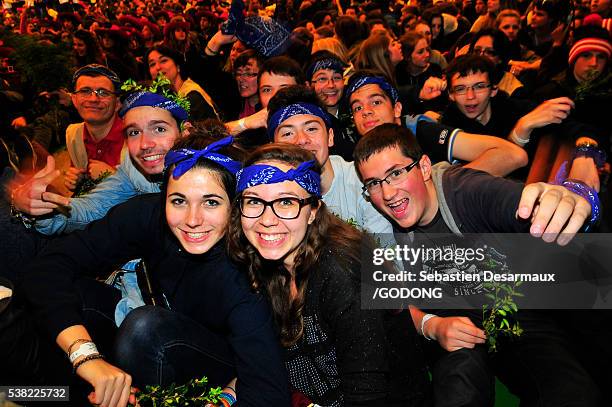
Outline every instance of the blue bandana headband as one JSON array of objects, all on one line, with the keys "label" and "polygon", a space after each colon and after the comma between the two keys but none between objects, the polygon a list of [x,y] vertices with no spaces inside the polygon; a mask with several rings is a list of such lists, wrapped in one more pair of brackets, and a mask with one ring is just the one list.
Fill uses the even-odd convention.
[{"label": "blue bandana headband", "polygon": [[399,100],[398,90],[390,84],[387,80],[381,77],[375,76],[364,76],[354,82],[346,92],[347,101],[350,100],[350,96],[356,91],[362,87],[369,84],[375,84],[379,86],[390,98],[394,104]]},{"label": "blue bandana headband", "polygon": [[292,116],[305,114],[317,116],[322,119],[329,129],[332,125],[330,115],[323,109],[319,106],[309,103],[295,103],[278,110],[268,119],[267,131],[269,138],[273,140],[275,131],[280,124]]},{"label": "blue bandana headband", "polygon": [[242,169],[236,174],[237,180],[237,185],[236,189],[237,193],[241,193],[246,189],[258,185],[280,183],[286,181],[294,181],[313,196],[321,197],[320,175],[311,169],[314,164],[314,159],[301,164],[295,169],[291,169],[286,172],[272,165],[261,165],[257,164],[246,167]]},{"label": "blue bandana headband", "polygon": [[343,74],[345,67],[343,63],[339,59],[333,58],[326,58],[319,60],[309,66],[306,72],[307,78],[311,80],[314,74],[320,70],[325,69],[331,70],[338,73]]},{"label": "blue bandana headband", "polygon": [[167,98],[162,95],[145,91],[139,91],[129,95],[123,103],[122,107],[119,112],[119,115],[122,119],[128,111],[136,107],[147,106],[159,108],[169,111],[179,124],[188,119],[188,112],[176,102]]},{"label": "blue bandana headband", "polygon": [[180,177],[195,166],[195,165],[200,158],[205,158],[222,166],[233,174],[236,174],[242,166],[240,162],[234,160],[224,155],[215,152],[233,143],[233,137],[230,136],[210,144],[205,148],[201,150],[196,150],[184,148],[177,150],[172,150],[167,153],[165,159],[165,169],[176,163],[176,165],[171,175],[176,179]]}]

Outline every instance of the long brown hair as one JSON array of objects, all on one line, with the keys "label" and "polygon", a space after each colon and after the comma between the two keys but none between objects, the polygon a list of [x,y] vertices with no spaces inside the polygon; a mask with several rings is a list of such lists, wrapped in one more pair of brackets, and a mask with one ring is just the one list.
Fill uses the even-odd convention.
[{"label": "long brown hair", "polygon": [[381,32],[375,31],[361,44],[360,49],[355,62],[356,69],[372,69],[382,72],[388,80],[393,86],[397,86],[395,75],[395,67],[391,61],[388,48],[392,40],[387,32],[380,30]]},{"label": "long brown hair", "polygon": [[[238,196],[234,203],[230,220],[230,230],[228,236],[228,247],[230,256],[247,269],[248,275],[254,288],[264,290],[269,297],[276,322],[280,330],[282,344],[287,347],[299,340],[303,333],[303,320],[302,313],[308,280],[320,265],[324,252],[333,253],[334,257],[347,272],[360,264],[360,247],[363,237],[361,232],[342,221],[328,210],[323,202],[319,200],[319,207],[314,220],[308,227],[305,237],[296,250],[294,277],[298,293],[296,298],[291,298],[290,290],[291,284],[291,276],[280,261],[267,261],[261,257],[245,236],[241,224],[241,218]],[[283,143],[275,143],[263,146],[252,152],[245,161],[245,167],[260,162],[276,161],[286,163],[295,167],[304,162],[315,159],[311,153],[297,146]],[[321,172],[317,164],[315,171]]]}]

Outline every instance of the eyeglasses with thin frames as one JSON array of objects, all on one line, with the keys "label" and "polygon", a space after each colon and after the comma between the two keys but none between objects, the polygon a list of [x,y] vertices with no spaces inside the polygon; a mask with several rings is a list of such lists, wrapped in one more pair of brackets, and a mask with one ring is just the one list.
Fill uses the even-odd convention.
[{"label": "eyeglasses with thin frames", "polygon": [[405,180],[410,171],[420,162],[421,156],[410,164],[404,167],[398,168],[391,171],[385,178],[381,179],[376,179],[368,181],[362,188],[362,193],[365,198],[370,198],[372,195],[380,193],[382,191],[382,187],[383,181],[390,185],[397,185]]},{"label": "eyeglasses with thin frames", "polygon": [[287,220],[296,219],[300,214],[303,207],[317,202],[318,198],[314,196],[308,198],[302,199],[291,197],[284,197],[276,199],[272,201],[267,201],[256,197],[248,196],[244,196],[240,198],[240,210],[243,217],[250,218],[258,218],[263,215],[267,207],[271,208],[273,212],[278,218]]},{"label": "eyeglasses with thin frames", "polygon": [[488,89],[493,85],[484,82],[480,82],[470,86],[464,85],[458,85],[450,89],[452,94],[453,93],[456,95],[463,95],[467,94],[467,93],[470,88],[476,94],[485,92]]},{"label": "eyeglasses with thin frames", "polygon": [[80,97],[87,97],[93,94],[94,94],[98,97],[103,99],[105,98],[109,98],[116,95],[116,93],[106,89],[102,88],[95,89],[89,88],[86,87],[75,91],[72,93]]}]

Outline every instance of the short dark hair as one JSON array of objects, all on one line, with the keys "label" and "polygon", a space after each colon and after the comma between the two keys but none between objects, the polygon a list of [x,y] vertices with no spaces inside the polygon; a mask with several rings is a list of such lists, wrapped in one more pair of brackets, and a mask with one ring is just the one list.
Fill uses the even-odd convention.
[{"label": "short dark hair", "polygon": [[415,161],[419,160],[423,154],[422,150],[415,137],[410,130],[400,125],[389,123],[385,123],[374,128],[367,132],[358,142],[353,152],[354,163],[357,170],[360,164],[368,160],[371,156],[388,148],[398,147],[403,155],[407,158],[410,158]]},{"label": "short dark hair", "polygon": [[330,51],[326,50],[321,50],[312,54],[310,59],[305,66],[304,73],[308,76],[305,78],[309,81],[312,80],[312,76],[316,73],[316,71],[308,72],[313,68],[316,63],[320,61],[329,59],[333,59],[338,61],[340,66],[344,66],[342,71],[335,71],[343,75],[345,70],[347,66],[346,65],[339,56]]},{"label": "short dark hair", "polygon": [[452,79],[455,74],[459,74],[459,77],[465,77],[471,74],[478,73],[486,73],[490,82],[495,85],[498,83],[501,78],[501,73],[489,59],[483,56],[474,54],[469,54],[465,55],[462,55],[452,60],[451,62],[447,67],[445,71],[449,87],[452,86]]},{"label": "short dark hair", "polygon": [[501,31],[497,29],[491,28],[486,28],[488,29],[483,29],[475,33],[471,40],[470,47],[470,52],[473,52],[476,43],[480,38],[488,36],[492,37],[493,43],[493,47],[497,55],[500,59],[500,66],[505,67],[509,61],[511,57],[511,48],[510,43],[506,35]]},{"label": "short dark hair", "polygon": [[261,68],[264,62],[264,58],[256,51],[252,49],[249,49],[239,54],[239,55],[235,60],[233,64],[233,69],[235,73],[237,69],[247,65],[249,60],[253,59],[257,62],[258,68]]},{"label": "short dark hair", "polygon": [[259,83],[262,73],[269,73],[277,75],[293,77],[295,79],[296,83],[301,85],[305,84],[304,74],[298,63],[291,58],[284,56],[278,56],[270,58],[264,62],[260,69],[258,80]]},{"label": "short dark hair", "polygon": [[268,117],[271,118],[277,111],[282,109],[286,106],[297,103],[309,103],[321,107],[325,112],[325,107],[320,102],[315,92],[309,87],[302,85],[292,85],[279,89],[277,93],[270,99],[268,106]]},{"label": "short dark hair", "polygon": [[92,77],[96,77],[103,76],[109,79],[112,83],[114,87],[114,91],[118,91],[121,85],[121,81],[117,74],[113,71],[107,67],[102,65],[96,64],[89,64],[78,69],[74,74],[72,80],[72,86],[76,91],[76,84],[78,79],[82,76]]}]

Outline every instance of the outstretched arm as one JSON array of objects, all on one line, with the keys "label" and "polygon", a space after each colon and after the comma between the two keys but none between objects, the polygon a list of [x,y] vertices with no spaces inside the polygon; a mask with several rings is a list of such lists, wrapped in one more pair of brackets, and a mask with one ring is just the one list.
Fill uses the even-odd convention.
[{"label": "outstretched arm", "polygon": [[504,176],[517,169],[527,165],[528,160],[526,152],[521,148],[506,140],[497,137],[467,133],[460,130],[456,136],[452,148],[452,152],[453,158],[468,162],[465,167],[481,170],[496,176]]}]

